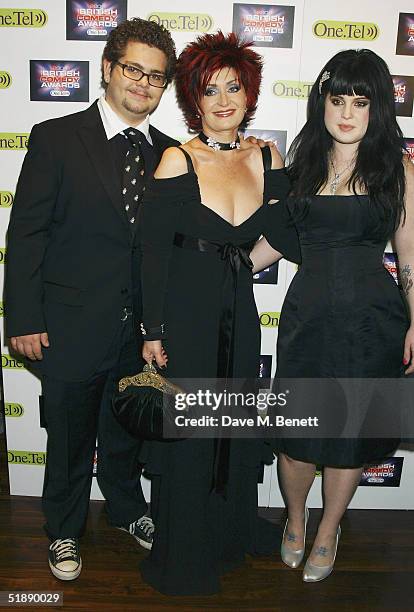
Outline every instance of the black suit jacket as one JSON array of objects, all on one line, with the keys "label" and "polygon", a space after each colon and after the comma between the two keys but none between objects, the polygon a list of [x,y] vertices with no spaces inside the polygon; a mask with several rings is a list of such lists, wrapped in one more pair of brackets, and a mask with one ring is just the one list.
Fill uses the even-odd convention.
[{"label": "black suit jacket", "polygon": [[[138,232],[132,233],[124,211],[120,183],[96,102],[87,110],[61,118],[48,120],[33,127],[27,152],[19,179],[8,232],[5,292],[6,330],[8,337],[48,331],[50,348],[43,350],[42,372],[64,380],[84,380],[94,373],[107,352],[119,327],[122,308],[134,301],[136,319],[140,320],[140,286],[139,279],[140,257],[137,241]],[[180,144],[151,126],[150,130],[157,164],[165,148]]]}]

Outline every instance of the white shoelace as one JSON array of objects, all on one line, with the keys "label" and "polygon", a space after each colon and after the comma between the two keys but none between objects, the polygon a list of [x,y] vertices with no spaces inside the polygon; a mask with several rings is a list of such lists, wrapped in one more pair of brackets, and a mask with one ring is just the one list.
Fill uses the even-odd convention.
[{"label": "white shoelace", "polygon": [[56,561],[60,561],[63,559],[70,557],[76,557],[76,544],[74,539],[69,538],[67,539],[59,539],[55,541],[51,546],[50,544],[50,550],[55,551],[56,557]]},{"label": "white shoelace", "polygon": [[130,524],[129,529],[130,534],[134,535],[135,531],[135,527],[138,526],[148,537],[155,531],[154,525],[151,518],[146,516],[144,516]]}]

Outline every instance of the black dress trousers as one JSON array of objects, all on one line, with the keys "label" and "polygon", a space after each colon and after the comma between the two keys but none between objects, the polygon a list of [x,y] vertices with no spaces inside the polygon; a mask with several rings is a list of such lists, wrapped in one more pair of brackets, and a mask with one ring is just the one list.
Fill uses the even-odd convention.
[{"label": "black dress trousers", "polygon": [[82,536],[86,522],[93,472],[93,464],[96,442],[98,437],[98,482],[106,501],[109,522],[114,525],[126,526],[143,515],[147,509],[140,482],[141,470],[138,459],[141,444],[127,433],[117,422],[113,415],[111,407],[111,396],[120,377],[134,374],[142,368],[140,342],[129,317],[122,325],[97,373],[87,380],[79,382],[67,382],[43,376],[42,385],[44,404],[44,418],[48,435],[47,450],[47,461],[43,493],[43,509],[46,519],[45,529],[51,539]]}]

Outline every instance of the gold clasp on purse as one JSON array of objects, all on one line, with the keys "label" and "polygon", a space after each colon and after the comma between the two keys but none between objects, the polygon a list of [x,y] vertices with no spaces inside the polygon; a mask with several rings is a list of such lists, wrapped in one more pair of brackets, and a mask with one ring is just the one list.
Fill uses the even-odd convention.
[{"label": "gold clasp on purse", "polygon": [[183,393],[182,389],[169,381],[158,373],[156,368],[151,364],[145,364],[142,371],[135,375],[122,378],[119,382],[119,391],[122,392],[130,386],[143,387],[151,387],[157,389],[163,393],[171,395],[175,395],[179,393]]}]

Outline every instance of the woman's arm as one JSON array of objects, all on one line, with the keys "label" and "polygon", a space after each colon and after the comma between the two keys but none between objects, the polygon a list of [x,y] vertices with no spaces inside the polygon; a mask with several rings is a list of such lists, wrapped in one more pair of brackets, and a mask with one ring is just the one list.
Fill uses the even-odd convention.
[{"label": "woman's arm", "polygon": [[255,245],[250,254],[250,258],[253,263],[253,267],[252,272],[254,274],[270,266],[278,261],[283,255],[278,251],[271,247],[269,243],[263,236]]},{"label": "woman's arm", "polygon": [[284,168],[284,161],[280,153],[276,147],[277,146],[272,146],[274,147],[270,147],[270,149],[272,157],[272,164],[271,168],[274,169],[280,169]]},{"label": "woman's arm", "polygon": [[411,324],[406,334],[403,359],[404,364],[409,366],[405,372],[406,374],[410,374],[414,372],[414,165],[409,161],[405,159],[406,191],[405,197],[406,213],[405,223],[401,223],[395,235],[395,242],[399,264],[399,273],[401,282],[407,301],[409,308],[411,320]]},{"label": "woman's arm", "polygon": [[177,148],[169,148],[164,153],[155,173],[155,179],[148,188],[140,209],[139,218],[140,243],[142,256],[141,277],[143,300],[143,317],[142,330],[144,341],[142,354],[145,361],[150,364],[154,359],[159,367],[166,366],[168,358],[162,346],[162,339],[169,333],[165,326],[164,315],[164,301],[167,289],[169,267],[178,213],[181,206],[181,202],[176,191],[178,185],[167,182],[170,179],[186,173],[187,169],[185,157]]},{"label": "woman's arm", "polygon": [[290,183],[286,174],[283,170],[284,166],[283,158],[274,146],[271,150],[272,156],[272,171],[265,174],[264,204],[267,205],[264,217],[263,237],[257,242],[250,255],[253,265],[253,274],[273,264],[283,257],[296,263],[300,263],[301,259],[298,237],[296,229],[291,219],[285,198],[290,190]]}]

